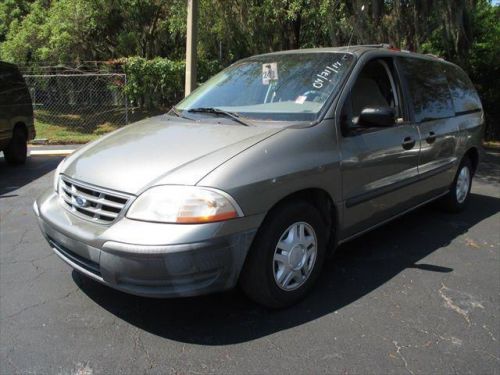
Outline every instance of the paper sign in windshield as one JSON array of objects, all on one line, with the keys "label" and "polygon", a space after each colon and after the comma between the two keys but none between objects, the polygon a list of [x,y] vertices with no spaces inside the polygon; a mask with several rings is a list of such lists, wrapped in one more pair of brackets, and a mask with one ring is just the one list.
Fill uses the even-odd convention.
[{"label": "paper sign in windshield", "polygon": [[296,97],[295,103],[300,104],[305,104],[303,103],[307,100],[307,96],[301,96],[303,95]]},{"label": "paper sign in windshield", "polygon": [[275,62],[273,63],[269,63],[263,64],[262,69],[262,83],[265,85],[269,85],[270,82],[278,80],[278,72],[277,63]]}]

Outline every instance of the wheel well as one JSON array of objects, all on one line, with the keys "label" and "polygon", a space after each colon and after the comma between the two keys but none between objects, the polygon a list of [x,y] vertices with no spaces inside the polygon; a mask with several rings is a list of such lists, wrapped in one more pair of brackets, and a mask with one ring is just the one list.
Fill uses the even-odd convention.
[{"label": "wheel well", "polygon": [[26,139],[28,138],[28,133],[27,128],[25,124],[21,122],[17,122],[14,127],[13,131],[14,133],[16,129],[20,129],[23,133]]},{"label": "wheel well", "polygon": [[274,205],[269,212],[273,211],[277,207],[298,200],[305,201],[313,205],[320,213],[328,229],[328,249],[333,249],[336,239],[335,237],[336,233],[335,229],[338,222],[338,212],[330,195],[325,190],[318,188],[310,188],[295,192],[283,198]]},{"label": "wheel well", "polygon": [[479,162],[479,152],[477,148],[473,147],[474,148],[470,148],[465,154],[464,157],[468,157],[471,162],[473,170],[473,173],[475,173],[477,169]]}]

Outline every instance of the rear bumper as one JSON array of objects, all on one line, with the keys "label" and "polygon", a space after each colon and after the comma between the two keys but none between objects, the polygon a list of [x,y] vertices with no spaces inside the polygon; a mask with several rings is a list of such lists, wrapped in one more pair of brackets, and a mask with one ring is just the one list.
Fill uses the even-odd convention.
[{"label": "rear bumper", "polygon": [[[68,264],[78,271],[110,287],[132,294],[150,297],[194,296],[229,289],[235,286],[260,218],[252,217],[237,219],[225,222],[197,225],[183,225],[148,223],[134,221],[124,218],[110,226],[95,224],[79,218],[64,209],[58,202],[58,197],[52,192],[45,195],[35,202],[34,208],[42,232],[56,254]],[[144,241],[137,241],[142,237]]]}]

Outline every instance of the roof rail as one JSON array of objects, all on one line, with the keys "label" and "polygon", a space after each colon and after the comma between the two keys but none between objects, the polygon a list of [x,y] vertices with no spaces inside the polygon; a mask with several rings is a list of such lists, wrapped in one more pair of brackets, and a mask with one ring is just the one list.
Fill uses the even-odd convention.
[{"label": "roof rail", "polygon": [[[382,43],[378,44],[371,44],[361,45],[357,45],[357,47],[379,48],[383,48],[391,50],[405,53],[412,53],[412,51],[395,47],[392,45],[388,43]],[[432,56],[440,59],[442,59],[441,58],[437,56]]]},{"label": "roof rail", "polygon": [[372,44],[356,45],[357,47],[361,47],[378,48],[390,48],[391,46],[390,44],[386,43],[382,43],[378,44]]},{"label": "roof rail", "polygon": [[359,45],[356,46],[360,47],[379,48],[391,49],[390,50],[405,52],[410,52],[412,51],[402,49],[394,46],[389,43],[381,43],[379,44],[373,44]]}]

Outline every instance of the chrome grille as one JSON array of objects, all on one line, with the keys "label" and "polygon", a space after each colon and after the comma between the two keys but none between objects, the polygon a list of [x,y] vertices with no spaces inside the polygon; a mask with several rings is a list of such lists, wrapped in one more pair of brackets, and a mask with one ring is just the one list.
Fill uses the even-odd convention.
[{"label": "chrome grille", "polygon": [[70,211],[80,217],[103,224],[110,224],[118,217],[126,205],[130,197],[124,194],[112,192],[85,184],[60,175],[58,192],[64,206]]}]

